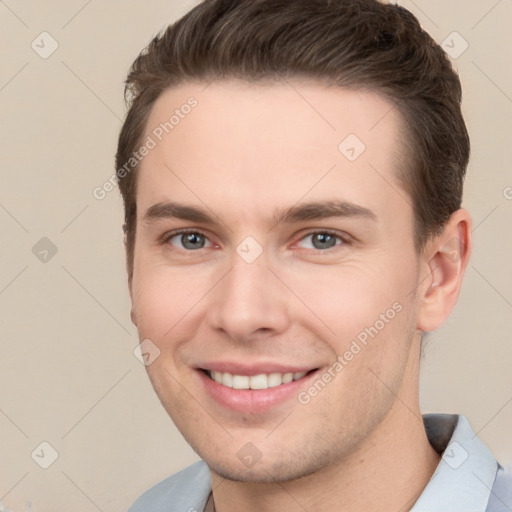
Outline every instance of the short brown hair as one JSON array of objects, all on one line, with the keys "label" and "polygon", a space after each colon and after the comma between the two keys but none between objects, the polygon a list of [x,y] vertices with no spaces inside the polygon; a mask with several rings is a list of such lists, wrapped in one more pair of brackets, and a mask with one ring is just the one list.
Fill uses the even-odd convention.
[{"label": "short brown hair", "polygon": [[398,174],[412,200],[415,226],[415,246],[419,252],[431,235],[438,234],[453,212],[460,208],[464,176],[469,158],[470,142],[461,111],[461,84],[444,51],[421,27],[417,19],[405,8],[372,0],[205,0],[154,38],[132,64],[126,82],[125,95],[129,108],[119,139],[116,161],[119,183],[124,202],[127,262],[128,274],[132,276],[135,239],[137,168],[120,176],[119,171],[141,145],[148,116],[155,102],[164,90],[188,81],[209,81],[235,78],[252,82],[288,78],[307,78],[331,85],[379,92],[400,111],[408,135],[405,142],[407,166]]}]

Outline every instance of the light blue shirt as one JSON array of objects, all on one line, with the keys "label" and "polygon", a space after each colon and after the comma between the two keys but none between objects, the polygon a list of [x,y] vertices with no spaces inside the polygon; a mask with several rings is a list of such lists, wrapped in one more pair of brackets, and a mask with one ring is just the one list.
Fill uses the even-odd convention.
[{"label": "light blue shirt", "polygon": [[[466,418],[462,415],[428,414],[423,417],[428,440],[437,452],[442,455],[442,459],[426,487],[410,511],[414,512],[512,512],[512,471],[504,469],[473,431]],[[200,461],[164,480],[147,491],[132,505],[128,512],[203,512],[211,492],[210,472],[205,462]]]}]

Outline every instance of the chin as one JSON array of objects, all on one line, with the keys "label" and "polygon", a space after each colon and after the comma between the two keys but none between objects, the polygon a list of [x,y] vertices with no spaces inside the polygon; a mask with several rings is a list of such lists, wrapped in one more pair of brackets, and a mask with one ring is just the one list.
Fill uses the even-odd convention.
[{"label": "chin", "polygon": [[227,460],[220,460],[209,457],[202,457],[212,472],[225,479],[236,482],[241,482],[259,484],[263,484],[284,483],[306,477],[319,471],[325,467],[327,458],[322,456],[319,460],[308,460],[303,456],[294,460],[286,459],[282,458],[270,461],[261,459],[251,467],[245,467],[235,454],[235,463],[233,459]]}]

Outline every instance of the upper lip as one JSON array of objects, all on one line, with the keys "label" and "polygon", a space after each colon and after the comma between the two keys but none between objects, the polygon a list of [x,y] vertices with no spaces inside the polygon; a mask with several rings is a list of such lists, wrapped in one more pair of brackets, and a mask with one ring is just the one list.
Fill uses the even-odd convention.
[{"label": "upper lip", "polygon": [[318,368],[314,366],[296,365],[283,364],[274,362],[264,363],[238,363],[223,361],[217,361],[200,365],[198,368],[204,370],[214,371],[236,375],[252,376],[261,374],[282,373],[293,373],[308,372]]}]

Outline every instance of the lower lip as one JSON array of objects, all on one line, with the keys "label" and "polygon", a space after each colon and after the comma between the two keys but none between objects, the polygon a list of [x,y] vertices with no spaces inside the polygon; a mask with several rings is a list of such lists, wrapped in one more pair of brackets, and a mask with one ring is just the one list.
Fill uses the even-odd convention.
[{"label": "lower lip", "polygon": [[208,394],[218,403],[231,410],[244,413],[260,413],[268,411],[292,398],[296,398],[301,389],[316,374],[318,370],[309,373],[302,378],[292,382],[269,388],[260,390],[251,390],[253,389],[242,390],[234,389],[220,384],[206,375],[203,370],[197,370],[198,373]]}]

